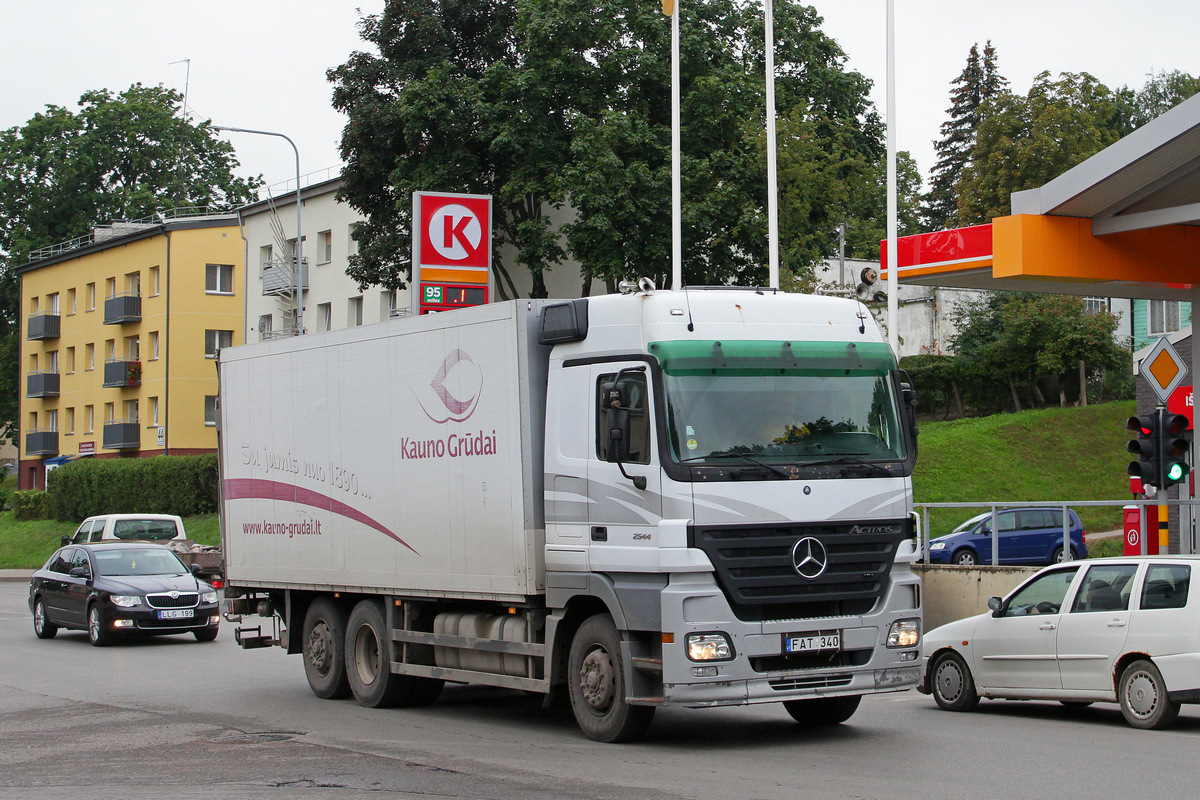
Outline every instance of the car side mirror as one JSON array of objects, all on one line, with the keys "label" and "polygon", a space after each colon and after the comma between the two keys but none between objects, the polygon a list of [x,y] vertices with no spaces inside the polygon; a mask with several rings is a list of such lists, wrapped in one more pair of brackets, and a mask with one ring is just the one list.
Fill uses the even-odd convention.
[{"label": "car side mirror", "polygon": [[189,565],[190,573],[198,578],[200,577],[202,570],[201,564],[193,563]]},{"label": "car side mirror", "polygon": [[1004,602],[1002,598],[995,596],[988,598],[987,605],[992,611],[994,616],[1000,616],[1004,609]]},{"label": "car side mirror", "polygon": [[63,534],[60,540],[60,547],[64,547],[71,543],[71,538],[69,535]]},{"label": "car side mirror", "polygon": [[73,567],[69,573],[71,577],[80,578],[90,578],[90,571],[85,567],[80,566],[78,567]]}]

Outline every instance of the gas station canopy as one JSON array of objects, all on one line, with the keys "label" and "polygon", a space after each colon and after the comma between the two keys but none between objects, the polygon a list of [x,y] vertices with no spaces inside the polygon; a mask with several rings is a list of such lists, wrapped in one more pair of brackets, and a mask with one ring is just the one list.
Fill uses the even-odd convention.
[{"label": "gas station canopy", "polygon": [[[901,283],[977,289],[1000,289],[1095,296],[1158,299],[1193,299],[1193,288],[1200,289],[1200,97],[1196,95],[1043,186],[1011,195],[1012,216],[995,218],[991,224],[905,237],[898,239],[898,278]],[[886,247],[881,247],[883,273],[887,272]]]}]

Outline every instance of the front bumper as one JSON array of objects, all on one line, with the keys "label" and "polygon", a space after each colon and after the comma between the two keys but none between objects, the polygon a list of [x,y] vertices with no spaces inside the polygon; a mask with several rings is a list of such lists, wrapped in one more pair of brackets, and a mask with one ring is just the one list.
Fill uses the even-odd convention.
[{"label": "front bumper", "polygon": [[[920,619],[919,580],[905,564],[896,564],[888,588],[869,615],[749,622],[738,621],[710,573],[675,574],[662,594],[663,630],[675,632],[674,644],[663,644],[663,705],[692,707],[751,704],[812,698],[902,691],[916,686],[921,677],[920,643],[904,648],[885,647],[890,625],[900,619]],[[734,658],[720,662],[692,662],[684,653],[687,632],[724,632],[733,644]],[[842,649],[839,653],[799,658],[783,654],[784,635],[805,635],[832,630],[841,631]],[[715,667],[715,675],[696,677],[691,670],[697,667]]]},{"label": "front bumper", "polygon": [[[121,607],[106,601],[101,607],[101,619],[106,628],[113,633],[120,635],[159,635],[185,633],[218,626],[220,615],[218,604],[203,604],[187,609],[155,609],[140,605],[132,607]],[[175,611],[190,612],[191,616],[175,617],[163,617],[159,611]]]}]

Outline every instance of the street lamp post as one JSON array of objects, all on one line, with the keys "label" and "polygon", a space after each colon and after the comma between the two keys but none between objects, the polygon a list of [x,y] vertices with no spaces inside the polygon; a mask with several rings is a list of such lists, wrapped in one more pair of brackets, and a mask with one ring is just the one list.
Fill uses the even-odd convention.
[{"label": "street lamp post", "polygon": [[301,209],[301,179],[299,155],[297,146],[291,138],[282,133],[225,126],[212,125],[213,130],[273,136],[285,139],[292,147],[295,153],[296,171],[296,190],[295,195],[297,227],[296,259],[294,277],[294,284],[296,292],[296,335],[302,335],[304,330],[303,321],[303,279]]}]

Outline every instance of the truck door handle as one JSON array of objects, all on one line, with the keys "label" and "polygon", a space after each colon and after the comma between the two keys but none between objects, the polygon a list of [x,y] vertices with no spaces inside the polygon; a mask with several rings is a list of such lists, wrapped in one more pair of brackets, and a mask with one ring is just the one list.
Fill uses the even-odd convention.
[{"label": "truck door handle", "polygon": [[1042,630],[1055,630],[1057,626],[1053,623],[1048,622],[1041,625],[1040,628]]},{"label": "truck door handle", "polygon": [[1113,628],[1125,627],[1126,623],[1123,619],[1115,619],[1108,622],[1108,627]]},{"label": "truck door handle", "polygon": [[603,542],[608,540],[607,532],[607,528],[602,526],[593,526],[591,530],[591,541]]}]

